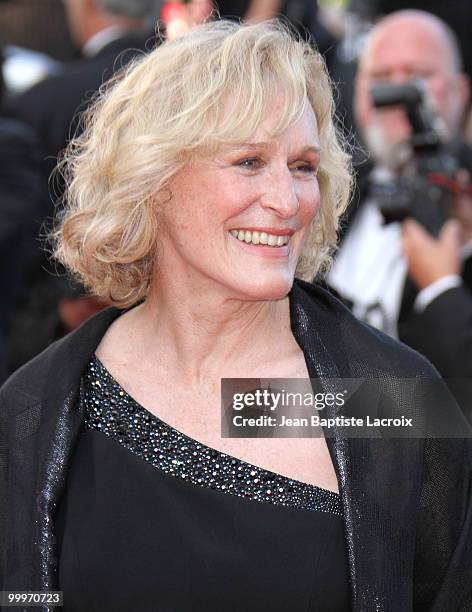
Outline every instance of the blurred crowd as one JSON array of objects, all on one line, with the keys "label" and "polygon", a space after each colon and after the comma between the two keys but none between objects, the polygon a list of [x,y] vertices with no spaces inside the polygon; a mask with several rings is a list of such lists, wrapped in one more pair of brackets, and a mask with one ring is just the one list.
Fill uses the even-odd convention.
[{"label": "blurred crowd", "polygon": [[162,39],[177,37],[207,19],[227,18],[256,21],[282,15],[304,37],[310,37],[324,55],[337,92],[337,123],[353,154],[356,182],[351,203],[340,230],[340,245],[331,270],[323,279],[313,279],[326,285],[363,320],[426,355],[449,382],[470,418],[469,395],[456,380],[472,378],[472,150],[472,136],[469,83],[472,70],[472,46],[468,39],[472,18],[468,0],[422,0],[353,0],[344,2],[303,0],[44,0],[0,0],[0,286],[0,381],[51,343],[108,304],[91,296],[49,260],[44,235],[51,230],[63,193],[61,174],[55,168],[67,143],[81,130],[81,115],[102,85],[129,62],[158,45]]}]

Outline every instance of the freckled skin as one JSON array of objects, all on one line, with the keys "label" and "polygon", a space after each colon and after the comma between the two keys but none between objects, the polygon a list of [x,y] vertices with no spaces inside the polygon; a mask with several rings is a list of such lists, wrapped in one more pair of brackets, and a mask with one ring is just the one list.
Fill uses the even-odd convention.
[{"label": "freckled skin", "polygon": [[[247,300],[276,299],[286,295],[292,284],[296,266],[308,230],[321,205],[316,171],[319,161],[319,144],[316,119],[311,106],[307,104],[300,119],[279,136],[271,138],[269,133],[278,116],[278,105],[276,104],[251,139],[249,144],[259,143],[255,146],[222,147],[212,158],[201,158],[179,172],[172,180],[170,186],[172,199],[164,208],[160,221],[159,248],[159,268],[164,272],[171,270],[173,277],[181,282],[194,284],[196,292],[205,288],[219,289],[234,298]],[[273,258],[263,257],[260,252],[249,252],[228,232],[232,229],[243,229],[248,228],[294,229],[287,257]]]}]

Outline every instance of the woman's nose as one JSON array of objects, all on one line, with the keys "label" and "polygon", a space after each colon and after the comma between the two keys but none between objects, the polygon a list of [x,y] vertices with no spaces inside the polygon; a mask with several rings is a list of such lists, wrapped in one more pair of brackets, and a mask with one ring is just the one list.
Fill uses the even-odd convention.
[{"label": "woman's nose", "polygon": [[267,187],[261,199],[261,203],[264,208],[269,209],[275,214],[283,218],[290,218],[296,215],[299,209],[299,202],[295,184],[289,168],[270,174]]}]

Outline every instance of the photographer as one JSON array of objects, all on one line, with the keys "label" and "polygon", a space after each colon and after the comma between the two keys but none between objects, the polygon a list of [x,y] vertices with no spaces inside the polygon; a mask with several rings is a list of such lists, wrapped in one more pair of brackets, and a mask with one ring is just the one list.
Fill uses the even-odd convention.
[{"label": "photographer", "polygon": [[[462,73],[460,55],[454,35],[441,20],[425,12],[409,10],[396,12],[381,20],[373,29],[361,57],[355,87],[355,115],[361,134],[371,153],[373,167],[365,189],[361,185],[360,207],[352,213],[348,228],[329,278],[330,285],[349,303],[357,316],[424,353],[445,376],[472,376],[472,295],[467,285],[471,280],[465,272],[470,266],[463,257],[472,208],[469,193],[470,149],[460,142],[459,130],[469,93],[467,78]],[[425,109],[429,103],[432,132],[437,138],[433,148],[431,140],[420,145],[415,141],[415,127],[406,104],[375,107],[371,88],[380,85],[408,85],[410,90],[421,92]],[[379,185],[383,187],[401,213],[394,219],[386,219],[379,196]]]}]

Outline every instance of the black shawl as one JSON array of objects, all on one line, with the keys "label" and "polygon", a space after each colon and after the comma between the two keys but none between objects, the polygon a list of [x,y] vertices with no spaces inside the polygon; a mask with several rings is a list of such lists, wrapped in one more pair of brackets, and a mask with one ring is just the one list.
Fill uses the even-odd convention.
[{"label": "black shawl", "polygon": [[[327,441],[340,486],[352,591],[352,609],[356,612],[463,612],[472,610],[472,451],[470,433],[457,406],[451,401],[446,407],[449,421],[464,429],[464,438],[387,439],[380,434],[377,438],[343,438],[339,431]],[[53,345],[13,375],[0,391],[0,590],[50,590],[56,588],[57,562],[54,531],[54,511],[63,490],[69,461],[82,424],[82,415],[79,408],[80,379],[90,358],[108,327],[119,314],[117,309],[108,309],[89,320],[82,327]],[[433,368],[418,354],[357,320],[341,303],[319,287],[296,281],[290,295],[292,332],[304,353],[310,377],[319,379],[348,378],[378,379],[383,381],[390,410],[423,418],[427,416],[428,402],[419,400],[404,389],[402,379],[436,377]]]}]

